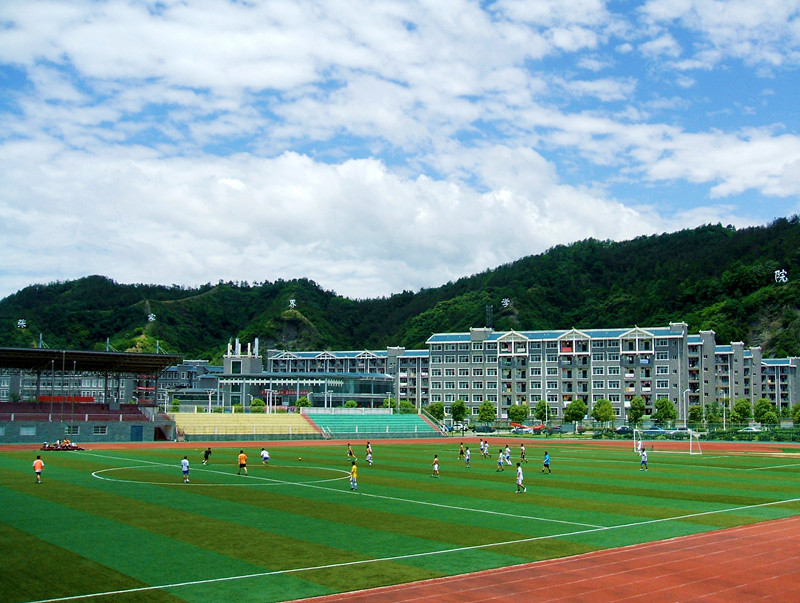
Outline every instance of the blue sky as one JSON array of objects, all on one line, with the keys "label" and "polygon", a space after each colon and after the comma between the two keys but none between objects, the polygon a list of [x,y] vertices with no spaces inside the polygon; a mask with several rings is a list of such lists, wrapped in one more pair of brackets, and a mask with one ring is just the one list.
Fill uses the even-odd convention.
[{"label": "blue sky", "polygon": [[588,237],[617,240],[716,223],[746,228],[798,213],[800,194],[800,0],[679,0],[643,2],[589,0],[271,1],[68,1],[2,2],[0,12],[0,299],[28,285],[102,274],[121,282],[195,285],[222,280],[256,282],[305,277],[350,298],[370,298],[430,287]]}]

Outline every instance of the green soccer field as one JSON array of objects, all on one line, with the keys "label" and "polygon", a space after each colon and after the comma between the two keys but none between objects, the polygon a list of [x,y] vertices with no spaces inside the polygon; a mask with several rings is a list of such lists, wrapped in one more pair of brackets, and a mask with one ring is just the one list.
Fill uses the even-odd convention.
[{"label": "green soccer field", "polygon": [[[511,441],[513,466],[496,471],[497,442],[489,458],[481,458],[474,442],[470,469],[458,457],[457,440],[395,444],[373,442],[375,465],[365,465],[363,442],[353,446],[359,458],[358,492],[349,490],[349,463],[343,443],[292,446],[270,445],[271,463],[265,468],[258,457],[260,443],[247,447],[249,476],[236,476],[238,448],[215,447],[209,465],[202,466],[202,447],[66,452],[0,451],[0,535],[4,557],[0,570],[0,601],[84,600],[217,602],[281,601],[464,573],[684,535],[800,514],[800,454],[768,455],[650,451],[648,472],[639,471],[639,457],[629,448],[550,442],[546,444],[552,459],[552,474],[540,474],[544,443],[528,442],[528,463],[523,465],[527,493],[516,495],[515,474],[519,441]],[[39,453],[46,463],[42,484],[36,484],[31,463]],[[190,483],[184,483],[179,463],[185,453],[191,462]],[[430,477],[434,453],[441,459],[441,478]]]}]

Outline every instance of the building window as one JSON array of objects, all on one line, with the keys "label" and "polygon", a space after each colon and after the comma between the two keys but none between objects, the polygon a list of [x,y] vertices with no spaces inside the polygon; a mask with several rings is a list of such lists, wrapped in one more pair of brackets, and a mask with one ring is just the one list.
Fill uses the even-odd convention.
[{"label": "building window", "polygon": [[103,436],[107,435],[107,425],[96,425],[94,426],[93,427],[93,435],[98,436]]},{"label": "building window", "polygon": [[75,436],[79,435],[80,431],[80,426],[78,425],[66,425],[65,428],[65,435],[74,436]]},{"label": "building window", "polygon": [[36,426],[24,426],[20,427],[20,436],[35,436],[36,434]]}]

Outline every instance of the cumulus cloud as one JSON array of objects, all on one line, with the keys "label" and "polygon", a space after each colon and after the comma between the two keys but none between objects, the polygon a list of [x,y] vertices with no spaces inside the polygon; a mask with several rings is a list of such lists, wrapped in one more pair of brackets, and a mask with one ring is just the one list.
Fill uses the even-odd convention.
[{"label": "cumulus cloud", "polygon": [[[653,1],[636,8],[595,0],[388,2],[278,0],[268,3],[93,0],[44,0],[0,6],[0,69],[5,95],[0,101],[0,246],[8,265],[0,276],[0,296],[32,283],[100,273],[124,282],[197,283],[306,277],[347,296],[367,297],[432,286],[585,237],[617,239],[720,221],[738,225],[774,216],[745,203],[751,193],[795,205],[800,194],[800,144],[795,117],[778,109],[795,104],[799,0],[717,3],[710,0]],[[731,71],[754,98],[730,99],[718,93],[715,77]],[[751,106],[757,99],[759,111],[734,111],[732,105]]]}]

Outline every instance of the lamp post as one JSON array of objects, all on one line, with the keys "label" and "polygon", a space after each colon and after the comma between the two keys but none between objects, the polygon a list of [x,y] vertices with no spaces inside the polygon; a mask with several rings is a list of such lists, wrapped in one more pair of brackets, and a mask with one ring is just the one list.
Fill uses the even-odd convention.
[{"label": "lamp post", "polygon": [[546,406],[545,405],[546,417],[545,423],[546,425],[549,421],[549,400],[548,398],[549,394],[556,394],[557,392],[551,390],[547,390],[545,398]]},{"label": "lamp post", "polygon": [[689,387],[683,391],[683,395],[684,409],[683,408],[684,427],[688,427],[688,394],[690,391]]},{"label": "lamp post", "polygon": [[208,413],[210,414],[212,411],[211,406],[211,402],[213,391],[214,390],[209,389],[207,390],[208,398]]}]

